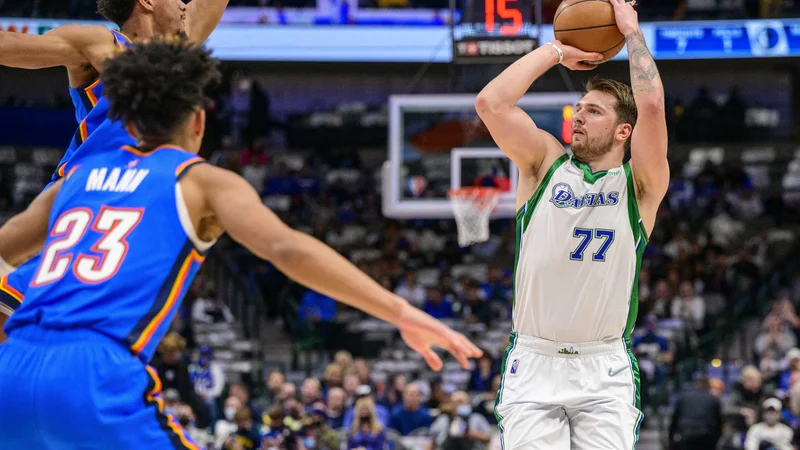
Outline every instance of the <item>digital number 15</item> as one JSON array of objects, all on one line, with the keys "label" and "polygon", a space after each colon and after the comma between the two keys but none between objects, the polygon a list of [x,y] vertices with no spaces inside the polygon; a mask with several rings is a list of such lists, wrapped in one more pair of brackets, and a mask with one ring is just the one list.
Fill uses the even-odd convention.
[{"label": "digital number 15", "polygon": [[485,0],[485,30],[490,33],[495,32],[495,13],[502,19],[511,20],[511,24],[505,24],[501,25],[499,31],[501,35],[506,36],[519,34],[522,29],[523,23],[523,17],[522,13],[519,9],[512,7],[508,8],[507,4],[516,0]]}]

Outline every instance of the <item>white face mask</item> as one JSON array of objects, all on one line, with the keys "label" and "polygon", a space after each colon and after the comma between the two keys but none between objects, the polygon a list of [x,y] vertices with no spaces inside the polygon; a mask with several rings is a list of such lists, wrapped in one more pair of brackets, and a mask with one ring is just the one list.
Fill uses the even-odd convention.
[{"label": "white face mask", "polygon": [[764,413],[764,419],[767,424],[772,425],[777,424],[780,420],[780,413],[774,412]]},{"label": "white face mask", "polygon": [[228,407],[224,409],[224,415],[227,421],[232,421],[236,412],[236,408],[230,407]]}]

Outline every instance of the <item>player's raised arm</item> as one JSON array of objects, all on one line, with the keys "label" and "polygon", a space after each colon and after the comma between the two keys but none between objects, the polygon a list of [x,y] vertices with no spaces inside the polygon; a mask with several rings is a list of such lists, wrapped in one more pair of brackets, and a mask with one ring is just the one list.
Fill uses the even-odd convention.
[{"label": "player's raised arm", "polygon": [[192,40],[197,43],[203,43],[210,35],[217,26],[230,0],[193,0],[187,6],[186,12],[188,24],[187,29],[187,33]]},{"label": "player's raised arm", "polygon": [[[229,171],[203,164],[193,168],[181,182],[191,212],[208,210],[233,239],[245,246],[258,256],[270,262],[292,279],[308,287],[397,326],[410,347],[423,355],[427,363],[436,371],[442,367],[441,361],[431,349],[432,344],[446,349],[458,359],[464,367],[468,367],[468,358],[480,356],[480,350],[465,338],[385,289],[324,243],[306,234],[291,229],[264,205],[255,191],[243,178]],[[205,205],[197,205],[192,199],[203,198]]]},{"label": "player's raised arm", "polygon": [[36,197],[26,210],[16,215],[6,222],[0,229],[0,276],[26,261],[32,256],[41,251],[47,236],[50,212],[51,208],[63,182],[63,178]]},{"label": "player's raised arm", "polygon": [[70,68],[76,68],[90,64],[99,68],[104,59],[111,55],[114,49],[114,40],[110,30],[101,26],[84,26],[71,24],[55,28],[42,35],[0,31],[0,65],[28,69],[36,69],[63,66]]},{"label": "player's raised arm", "polygon": [[[666,193],[669,183],[669,168],[667,159],[668,139],[665,114],[664,91],[661,79],[653,58],[647,48],[638,21],[638,15],[631,4],[621,0],[610,0],[614,8],[617,25],[625,37],[629,59],[631,83],[638,114],[637,122],[631,136],[631,165],[637,184],[639,203],[645,203],[646,209],[652,209],[653,219],[658,205]],[[655,208],[650,208],[647,204],[654,204]]]},{"label": "player's raised arm", "polygon": [[480,92],[476,100],[476,109],[498,146],[523,172],[536,173],[548,151],[563,152],[563,148],[555,138],[538,128],[528,114],[516,105],[529,88],[533,82],[554,66],[560,63],[573,70],[589,70],[595,67],[582,61],[600,61],[604,57],[598,53],[587,53],[553,40],[516,61],[493,80]]}]

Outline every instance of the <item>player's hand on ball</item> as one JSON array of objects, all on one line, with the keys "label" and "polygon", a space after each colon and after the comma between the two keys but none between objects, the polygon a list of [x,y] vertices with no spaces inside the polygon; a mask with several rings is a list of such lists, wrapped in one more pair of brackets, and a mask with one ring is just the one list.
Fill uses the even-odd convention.
[{"label": "player's hand on ball", "polygon": [[634,0],[629,2],[624,0],[609,0],[614,9],[616,24],[621,33],[626,36],[639,30],[638,13],[634,8],[636,1]]},{"label": "player's hand on ball", "polygon": [[605,59],[601,53],[583,51],[575,47],[563,44],[559,40],[555,40],[551,43],[559,48],[560,48],[563,54],[563,58],[560,64],[571,70],[591,70],[597,67],[597,62]]},{"label": "player's hand on ball", "polygon": [[403,339],[410,348],[422,355],[427,364],[435,371],[442,370],[443,363],[432,347],[437,346],[446,350],[454,356],[465,369],[469,369],[469,359],[481,357],[483,352],[463,335],[454,331],[439,321],[420,310],[406,303],[402,311],[397,324]]}]

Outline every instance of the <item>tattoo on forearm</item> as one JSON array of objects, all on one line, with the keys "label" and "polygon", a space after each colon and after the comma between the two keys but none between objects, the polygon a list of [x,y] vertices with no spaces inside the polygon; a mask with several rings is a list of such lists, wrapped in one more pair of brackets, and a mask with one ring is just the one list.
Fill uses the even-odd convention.
[{"label": "tattoo on forearm", "polygon": [[646,46],[642,34],[638,32],[629,34],[625,37],[628,50],[632,88],[634,95],[639,94],[645,94],[658,91],[664,91],[658,70],[652,56]]}]

